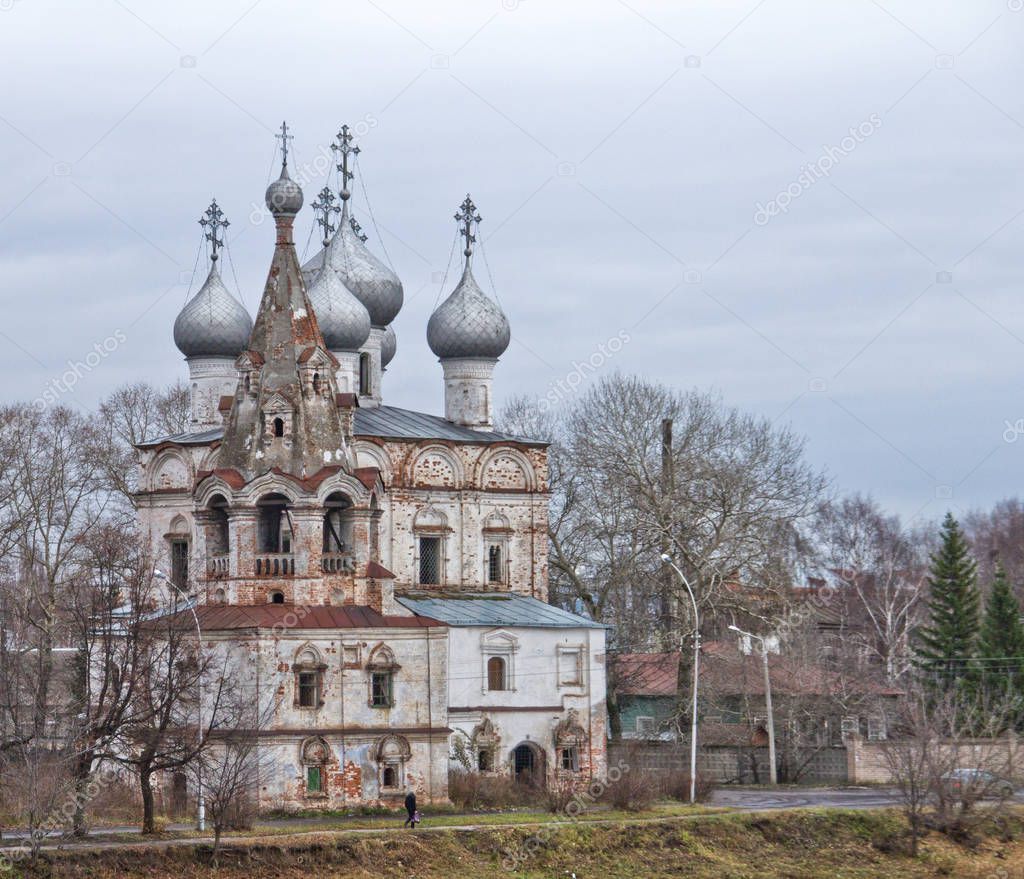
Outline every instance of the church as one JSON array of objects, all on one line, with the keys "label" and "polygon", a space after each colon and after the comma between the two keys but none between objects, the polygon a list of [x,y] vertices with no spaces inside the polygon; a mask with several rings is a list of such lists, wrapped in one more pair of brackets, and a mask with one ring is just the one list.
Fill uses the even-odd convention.
[{"label": "church", "polygon": [[449,770],[504,774],[528,784],[583,783],[605,771],[605,627],[547,604],[547,453],[545,443],[502,433],[493,424],[493,377],[510,340],[509,319],[474,278],[473,258],[480,215],[468,195],[455,216],[464,244],[461,278],[428,320],[425,339],[442,368],[444,416],[387,406],[383,384],[398,347],[392,325],[403,304],[403,285],[393,270],[370,251],[353,212],[350,189],[359,148],[345,125],[333,145],[338,187],[324,187],[312,205],[323,248],[302,265],[293,241],[305,194],[288,172],[288,127],[282,126],[280,176],[265,191],[276,234],[266,284],[254,319],[225,286],[218,264],[227,220],[215,201],[200,220],[209,248],[209,276],[174,321],[174,340],[187,363],[191,410],[190,431],[140,443],[139,518],[171,593],[186,595],[196,614],[204,647],[236,657],[230,674],[255,693],[260,708],[258,805],[262,810],[398,804],[410,788],[425,801],[446,801]]}]

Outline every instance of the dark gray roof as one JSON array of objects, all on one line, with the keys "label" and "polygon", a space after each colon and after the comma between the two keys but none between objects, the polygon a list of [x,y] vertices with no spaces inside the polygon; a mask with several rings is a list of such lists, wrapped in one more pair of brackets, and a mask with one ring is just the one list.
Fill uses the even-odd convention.
[{"label": "dark gray roof", "polygon": [[[461,427],[448,421],[442,417],[389,406],[356,408],[354,430],[355,435],[399,439],[438,439],[467,443],[484,443],[515,442],[530,445],[542,446],[546,443],[495,431],[490,432]],[[222,438],[224,429],[216,428],[198,433],[186,433],[156,438],[140,444],[140,448],[150,447],[167,442],[183,445],[206,445]]]},{"label": "dark gray roof", "polygon": [[414,613],[441,621],[451,626],[508,626],[550,628],[607,628],[587,618],[573,614],[531,597],[510,593],[456,594],[451,593],[435,594],[417,592],[395,595],[398,601]]},{"label": "dark gray roof", "polygon": [[402,439],[443,439],[457,442],[478,443],[517,442],[532,445],[546,445],[541,442],[495,431],[491,432],[475,430],[459,426],[439,416],[416,412],[391,406],[359,408],[355,411],[355,435]]}]

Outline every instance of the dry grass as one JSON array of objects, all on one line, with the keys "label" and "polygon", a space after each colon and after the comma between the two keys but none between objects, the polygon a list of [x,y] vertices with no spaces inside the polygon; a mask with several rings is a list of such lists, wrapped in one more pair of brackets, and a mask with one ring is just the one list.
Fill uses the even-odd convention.
[{"label": "dry grass", "polygon": [[[755,815],[724,815],[657,821],[620,821],[612,824],[582,823],[541,829],[507,828],[378,834],[367,836],[328,834],[296,840],[268,838],[229,843],[216,876],[226,879],[314,879],[318,877],[450,879],[451,875],[500,876],[539,879],[574,872],[581,879],[667,879],[680,876],[701,879],[809,879],[826,876],[830,879],[911,879],[951,875],[965,879],[1024,875],[1024,843],[995,832],[984,837],[976,849],[968,850],[935,833],[926,839],[922,855],[914,860],[904,853],[904,822],[893,812],[806,811]],[[151,879],[194,879],[210,875],[207,850],[179,847],[165,849],[105,850],[57,855],[32,876],[57,875],[74,879],[147,876]],[[515,872],[506,872],[502,864],[510,855],[518,858]]]}]

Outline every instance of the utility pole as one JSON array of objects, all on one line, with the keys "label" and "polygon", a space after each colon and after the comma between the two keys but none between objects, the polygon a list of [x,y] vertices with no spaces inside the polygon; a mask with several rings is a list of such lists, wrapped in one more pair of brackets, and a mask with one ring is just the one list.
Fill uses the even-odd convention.
[{"label": "utility pole", "polygon": [[769,756],[770,784],[777,785],[776,747],[774,721],[769,667],[767,640],[763,637],[745,631],[731,624],[728,628],[746,637],[760,642],[763,661],[763,668],[769,744]]},{"label": "utility pole", "polygon": [[[661,492],[666,511],[667,526],[662,532],[660,549],[662,556],[669,554],[672,548],[670,535],[673,529],[672,515],[674,488],[673,437],[673,418],[663,418],[661,426],[661,471],[660,476]],[[660,596],[660,639],[663,649],[670,650],[675,621],[674,606],[674,589],[671,572],[666,568]]]}]

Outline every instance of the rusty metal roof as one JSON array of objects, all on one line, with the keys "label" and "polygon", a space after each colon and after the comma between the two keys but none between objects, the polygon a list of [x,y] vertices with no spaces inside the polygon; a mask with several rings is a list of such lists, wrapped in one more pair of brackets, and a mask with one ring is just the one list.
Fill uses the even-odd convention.
[{"label": "rusty metal roof", "polygon": [[383,615],[371,607],[354,605],[334,606],[311,606],[288,604],[262,604],[258,605],[201,605],[196,608],[202,631],[242,629],[268,629],[272,628],[297,630],[314,629],[425,628],[443,626],[438,620],[425,616],[409,616]]},{"label": "rusty metal roof", "polygon": [[[355,436],[413,440],[426,439],[438,439],[464,443],[484,443],[514,442],[527,445],[546,446],[544,442],[495,431],[480,431],[458,426],[442,417],[391,406],[379,406],[354,409],[354,432]],[[197,433],[185,433],[155,438],[139,444],[139,448],[147,448],[166,443],[182,445],[209,445],[223,437],[223,429],[217,428]]]}]

